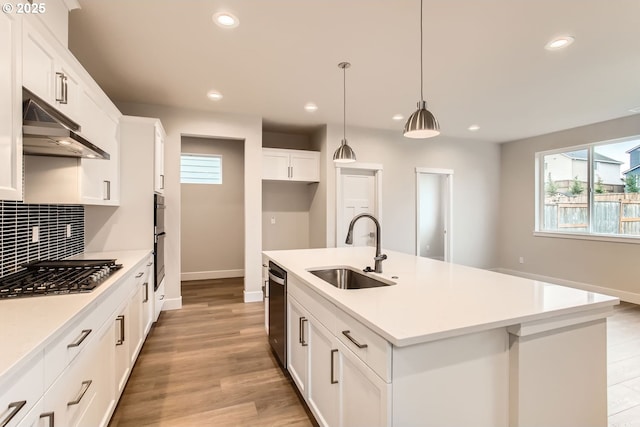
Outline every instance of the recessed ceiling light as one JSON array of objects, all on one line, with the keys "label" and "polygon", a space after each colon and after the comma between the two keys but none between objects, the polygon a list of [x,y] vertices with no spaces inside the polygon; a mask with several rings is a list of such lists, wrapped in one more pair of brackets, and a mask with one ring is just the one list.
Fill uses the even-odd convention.
[{"label": "recessed ceiling light", "polygon": [[314,103],[312,102],[308,102],[308,103],[304,105],[304,109],[308,112],[314,112],[318,110],[318,106]]},{"label": "recessed ceiling light", "polygon": [[404,118],[405,117],[401,114],[395,114],[392,118],[392,120],[399,121],[403,120]]},{"label": "recessed ceiling light", "polygon": [[545,49],[550,51],[562,49],[567,47],[573,43],[575,39],[571,36],[561,36],[563,37],[558,37],[550,41],[545,45]]},{"label": "recessed ceiling light", "polygon": [[222,99],[223,97],[223,95],[219,92],[215,90],[212,90],[207,93],[207,97],[210,99],[214,101],[218,101]]},{"label": "recessed ceiling light", "polygon": [[223,28],[236,28],[239,24],[239,20],[233,15],[227,12],[220,12],[213,15],[213,21],[219,26]]},{"label": "recessed ceiling light", "polygon": [[476,124],[469,126],[468,129],[470,131],[476,131],[480,129],[480,126]]}]

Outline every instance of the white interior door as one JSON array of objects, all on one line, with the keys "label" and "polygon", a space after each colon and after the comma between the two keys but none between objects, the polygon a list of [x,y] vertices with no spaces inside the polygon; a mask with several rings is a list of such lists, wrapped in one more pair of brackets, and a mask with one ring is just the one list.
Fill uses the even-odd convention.
[{"label": "white interior door", "polygon": [[[345,241],[349,224],[356,215],[363,213],[369,213],[381,221],[379,200],[380,176],[381,170],[373,168],[339,168],[337,185],[338,189],[336,236],[336,247],[346,246]],[[353,246],[375,246],[375,226],[372,220],[362,219],[355,224],[353,238]]]},{"label": "white interior door", "polygon": [[451,198],[453,171],[449,170],[416,168],[416,175],[416,204],[417,208],[416,241],[416,255],[446,261],[451,261]]}]

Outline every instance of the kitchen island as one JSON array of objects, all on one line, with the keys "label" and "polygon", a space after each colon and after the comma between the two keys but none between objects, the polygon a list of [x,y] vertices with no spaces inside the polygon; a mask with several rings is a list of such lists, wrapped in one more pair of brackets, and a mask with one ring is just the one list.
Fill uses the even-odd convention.
[{"label": "kitchen island", "polygon": [[374,249],[368,248],[336,248],[264,252],[265,256],[287,270],[287,356],[287,369],[320,425],[388,425],[561,426],[607,426],[606,355],[606,318],[619,301],[614,297],[389,251],[381,274],[367,273],[391,281],[394,285],[365,289],[338,289],[307,270],[325,267],[350,266],[361,270],[373,264]]}]

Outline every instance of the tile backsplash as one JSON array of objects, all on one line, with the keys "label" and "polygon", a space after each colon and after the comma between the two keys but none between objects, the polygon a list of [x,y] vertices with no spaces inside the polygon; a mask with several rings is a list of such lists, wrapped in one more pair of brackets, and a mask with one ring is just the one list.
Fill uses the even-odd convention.
[{"label": "tile backsplash", "polygon": [[[20,265],[33,260],[60,259],[84,252],[84,206],[78,205],[51,205],[29,204],[13,201],[0,201],[0,278],[19,269]],[[39,242],[32,242],[33,229],[36,225],[39,229]],[[71,237],[67,237],[67,229],[70,224]]]}]

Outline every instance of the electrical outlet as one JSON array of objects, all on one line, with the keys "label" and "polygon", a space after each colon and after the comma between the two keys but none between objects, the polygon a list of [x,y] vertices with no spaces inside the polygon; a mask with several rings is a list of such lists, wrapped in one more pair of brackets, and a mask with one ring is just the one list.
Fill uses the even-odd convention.
[{"label": "electrical outlet", "polygon": [[519,258],[519,262],[520,264],[524,264],[524,257],[520,256]]},{"label": "electrical outlet", "polygon": [[36,243],[40,241],[39,236],[39,226],[33,226],[32,229],[32,243]]},{"label": "electrical outlet", "polygon": [[270,222],[272,225],[276,224],[276,219],[273,215],[270,220]]},{"label": "electrical outlet", "polygon": [[67,238],[71,238],[72,237],[71,224],[67,224],[66,227],[66,236]]}]

